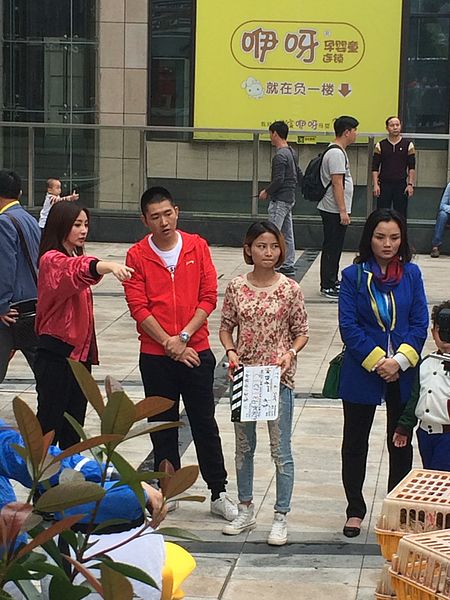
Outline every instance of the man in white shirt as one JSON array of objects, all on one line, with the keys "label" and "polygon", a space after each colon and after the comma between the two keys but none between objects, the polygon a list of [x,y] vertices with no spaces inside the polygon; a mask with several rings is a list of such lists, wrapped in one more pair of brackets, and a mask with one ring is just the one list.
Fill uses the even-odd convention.
[{"label": "man in white shirt", "polygon": [[336,138],[332,143],[333,147],[324,154],[320,172],[322,183],[327,189],[318,206],[323,226],[323,239],[320,270],[320,290],[322,295],[337,302],[339,290],[338,271],[347,227],[350,223],[353,192],[353,181],[351,176],[346,148],[355,142],[359,123],[353,116],[341,116],[335,120],[334,127]]}]

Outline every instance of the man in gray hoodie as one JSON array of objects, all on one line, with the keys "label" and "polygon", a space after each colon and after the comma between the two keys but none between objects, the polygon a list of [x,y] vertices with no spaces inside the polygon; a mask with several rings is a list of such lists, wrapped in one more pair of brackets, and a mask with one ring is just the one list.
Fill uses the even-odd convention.
[{"label": "man in gray hoodie", "polygon": [[292,217],[292,209],[295,203],[295,193],[300,171],[292,148],[288,145],[287,140],[289,129],[287,124],[283,121],[276,121],[269,126],[271,144],[277,149],[272,161],[272,167],[271,182],[268,187],[260,192],[259,199],[263,201],[269,198],[268,213],[269,221],[276,225],[284,235],[286,246],[286,257],[284,262],[277,271],[289,276],[295,276],[295,246]]}]

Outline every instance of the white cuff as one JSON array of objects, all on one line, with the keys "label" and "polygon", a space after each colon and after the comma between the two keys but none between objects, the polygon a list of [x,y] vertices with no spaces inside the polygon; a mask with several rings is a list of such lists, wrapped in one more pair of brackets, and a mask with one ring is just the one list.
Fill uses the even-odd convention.
[{"label": "white cuff", "polygon": [[410,366],[411,368],[411,364],[408,359],[405,355],[399,352],[392,357],[399,364],[400,368],[402,371],[406,371]]}]

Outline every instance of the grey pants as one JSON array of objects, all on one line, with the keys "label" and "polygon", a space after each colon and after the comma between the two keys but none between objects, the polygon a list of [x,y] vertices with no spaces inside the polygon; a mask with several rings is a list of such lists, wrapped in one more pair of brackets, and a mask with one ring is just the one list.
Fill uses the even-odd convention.
[{"label": "grey pants", "polygon": [[285,239],[286,247],[286,253],[285,260],[282,267],[288,269],[293,269],[295,261],[295,244],[293,228],[292,213],[293,205],[280,201],[274,201],[270,200],[268,207],[268,213],[269,221],[276,225],[283,235]]},{"label": "grey pants", "polygon": [[[0,383],[2,383],[6,375],[11,353],[13,349],[13,337],[11,331],[7,326],[0,324]],[[33,371],[36,354],[36,348],[33,347],[20,349]]]}]

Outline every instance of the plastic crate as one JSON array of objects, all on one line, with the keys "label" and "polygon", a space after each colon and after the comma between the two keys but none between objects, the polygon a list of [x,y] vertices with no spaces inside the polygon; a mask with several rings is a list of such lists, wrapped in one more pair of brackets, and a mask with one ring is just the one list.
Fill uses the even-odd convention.
[{"label": "plastic crate", "polygon": [[390,569],[393,584],[398,600],[445,600],[450,599],[450,531],[446,530],[414,535],[406,535],[399,541],[398,553],[393,556],[392,565]]},{"label": "plastic crate", "polygon": [[390,564],[385,564],[382,570],[382,573],[375,592],[375,600],[396,600],[397,597],[393,588],[391,578],[390,571],[389,573]]},{"label": "plastic crate", "polygon": [[406,534],[416,534],[450,528],[450,472],[446,472],[420,469],[414,469],[387,495],[383,502],[381,515],[378,520],[375,531],[383,556],[387,560],[391,560],[393,554],[397,551],[398,543],[402,536]]}]

